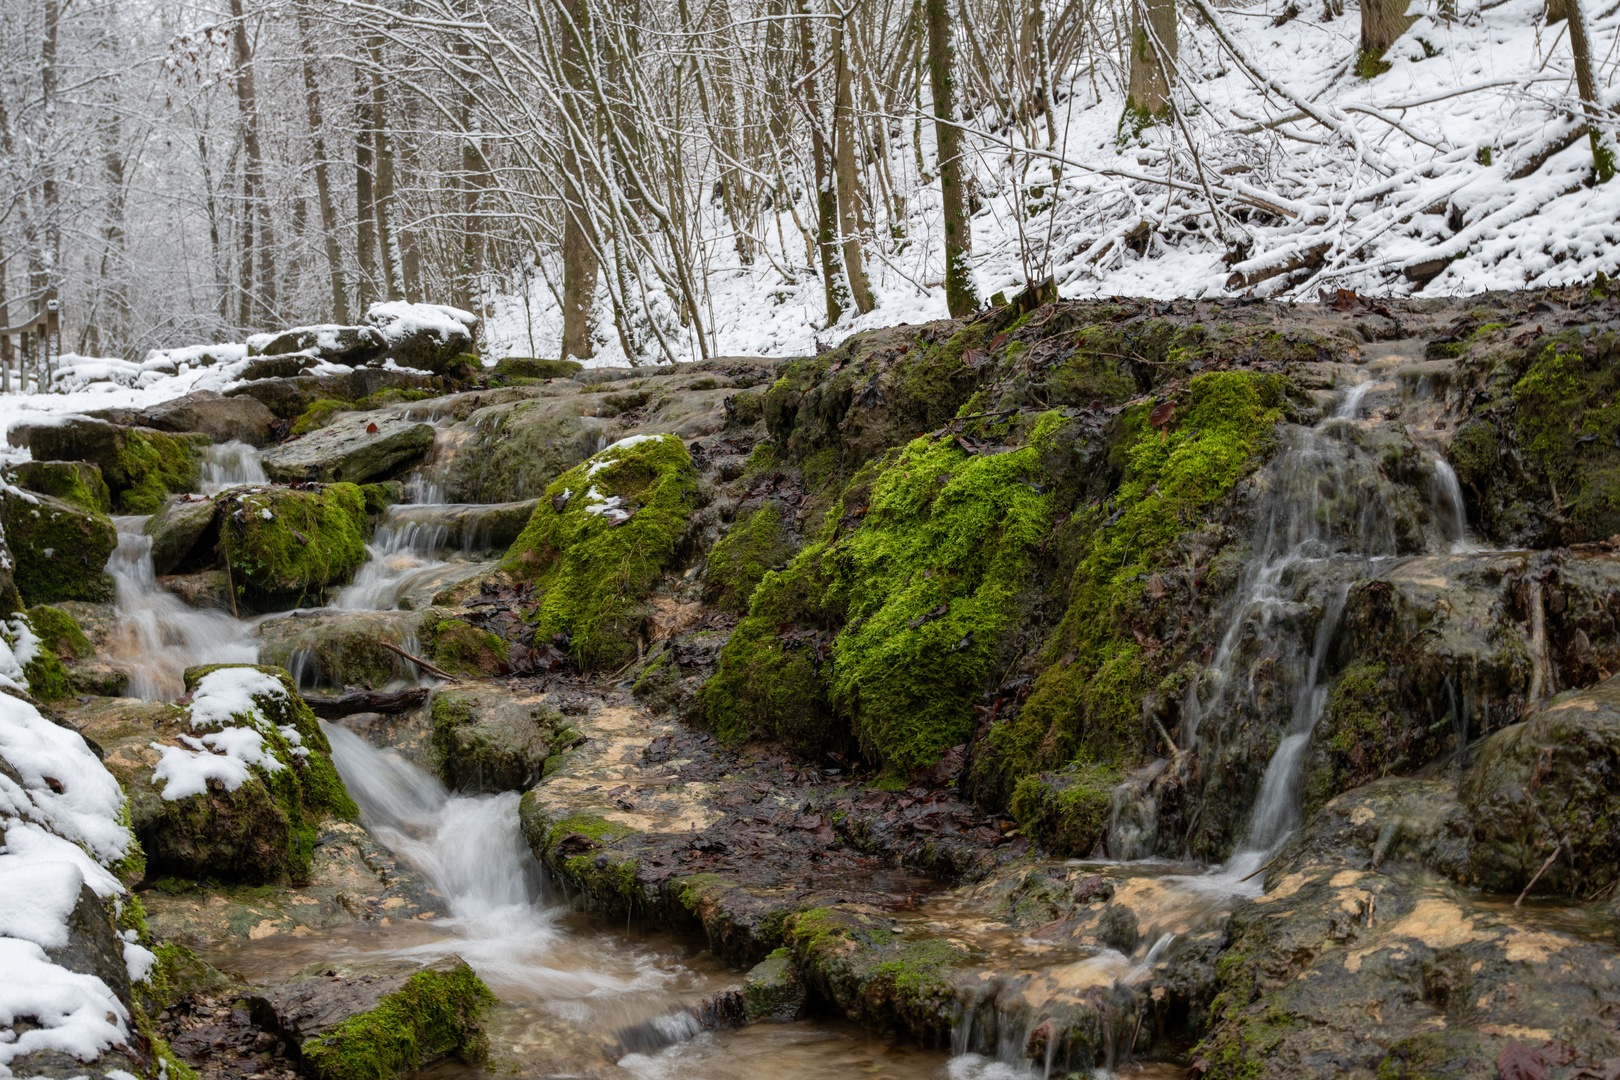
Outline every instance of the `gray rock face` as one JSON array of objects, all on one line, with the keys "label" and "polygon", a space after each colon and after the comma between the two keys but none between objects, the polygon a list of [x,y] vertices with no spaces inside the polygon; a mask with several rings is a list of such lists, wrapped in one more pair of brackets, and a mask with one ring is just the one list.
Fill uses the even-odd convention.
[{"label": "gray rock face", "polygon": [[295,375],[285,378],[264,378],[245,382],[225,392],[227,398],[247,397],[259,401],[276,417],[284,419],[295,418],[317,399],[357,400],[386,389],[429,391],[442,390],[442,381],[433,375],[362,366],[346,375]]},{"label": "gray rock face", "polygon": [[152,556],[155,574],[170,575],[179,567],[213,524],[216,516],[216,506],[212,499],[191,499],[181,496],[170,499],[159,512],[150,518],[142,532],[152,538]]},{"label": "gray rock face", "polygon": [[789,956],[773,954],[748,972],[744,981],[744,1006],[748,1022],[773,1021],[789,1021],[798,1019],[805,1006],[806,990]]},{"label": "gray rock face", "polygon": [[306,481],[362,483],[384,478],[423,456],[433,444],[434,430],[431,425],[409,421],[385,412],[355,415],[269,451],[262,459],[263,468],[273,480],[285,483]]},{"label": "gray rock face", "polygon": [[270,439],[270,431],[275,415],[261,403],[250,397],[226,397],[212,391],[198,391],[176,399],[151,406],[141,411],[139,423],[166,432],[195,432],[207,435],[216,442],[240,440],[256,447],[265,445]]},{"label": "gray rock face", "polygon": [[574,398],[543,398],[492,405],[474,412],[468,418],[445,431],[435,452],[434,467],[442,478],[447,499],[456,502],[506,502],[537,497],[554,478],[621,436],[618,424],[589,415],[590,410]]},{"label": "gray rock face", "polygon": [[281,355],[260,357],[251,361],[238,377],[245,381],[254,381],[273,378],[288,378],[298,376],[311,366],[321,362],[319,357],[311,353],[300,352]]},{"label": "gray rock face", "polygon": [[564,723],[562,715],[539,695],[514,693],[483,686],[475,691],[449,690],[436,693],[431,706],[434,727],[433,744],[441,762],[442,779],[454,789],[475,792],[524,791],[538,781]]},{"label": "gray rock face", "polygon": [[443,534],[435,545],[467,551],[506,550],[527,524],[538,502],[531,500],[484,504],[453,504],[445,506],[403,504],[392,507],[386,524],[396,531],[411,527]]},{"label": "gray rock face", "polygon": [[411,664],[379,644],[384,640],[411,649],[423,616],[410,611],[328,611],[319,613],[273,617],[260,623],[253,633],[260,643],[260,659],[265,662],[289,669],[302,688],[322,686],[380,689],[398,683],[415,681]]}]

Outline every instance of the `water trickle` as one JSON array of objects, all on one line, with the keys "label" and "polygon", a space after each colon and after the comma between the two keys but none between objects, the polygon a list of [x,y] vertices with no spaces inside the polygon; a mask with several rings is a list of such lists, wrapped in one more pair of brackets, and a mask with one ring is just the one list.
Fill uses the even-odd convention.
[{"label": "water trickle", "polygon": [[210,496],[232,487],[270,483],[261,463],[259,450],[242,442],[233,440],[225,443],[206,446],[201,450],[199,493]]},{"label": "water trickle", "polygon": [[116,607],[119,624],[106,645],[109,656],[129,673],[129,695],[145,699],[174,699],[184,693],[183,674],[187,667],[212,663],[255,663],[259,651],[245,624],[219,611],[192,608],[158,586],[151,556],[152,539],[140,533],[148,517],[114,517],[119,542],[105,566],[116,582]]},{"label": "water trickle", "polygon": [[1474,550],[1468,539],[1466,511],[1458,478],[1450,463],[1442,455],[1435,455],[1432,459],[1435,474],[1432,486],[1432,497],[1435,515],[1444,539],[1450,543],[1452,552],[1463,552]]}]

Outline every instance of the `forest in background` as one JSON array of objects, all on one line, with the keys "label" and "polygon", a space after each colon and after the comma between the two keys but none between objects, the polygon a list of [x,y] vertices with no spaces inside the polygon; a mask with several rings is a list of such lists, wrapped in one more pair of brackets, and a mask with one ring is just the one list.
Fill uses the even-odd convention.
[{"label": "forest in background", "polygon": [[151,350],[297,324],[356,321],[375,300],[443,302],[484,316],[487,349],[642,362],[812,348],[822,332],[961,313],[1049,276],[1063,294],[1331,296],[1340,288],[1387,295],[1607,281],[1620,257],[1614,78],[1620,5],[1587,11],[1581,0],[1268,0],[1219,8],[1210,0],[414,0],[396,3],[229,0],[225,7],[161,0],[0,0],[0,325],[23,321],[51,298],[62,304],[66,352],[136,358]]}]

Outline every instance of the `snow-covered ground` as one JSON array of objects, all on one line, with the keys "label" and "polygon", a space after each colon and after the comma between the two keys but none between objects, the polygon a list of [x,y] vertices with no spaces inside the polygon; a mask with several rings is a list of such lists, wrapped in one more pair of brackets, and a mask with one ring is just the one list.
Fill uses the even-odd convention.
[{"label": "snow-covered ground", "polygon": [[[1268,0],[1254,5],[1213,9],[1237,48],[1233,51],[1190,6],[1183,12],[1177,94],[1181,122],[1148,130],[1137,145],[1118,145],[1122,74],[1108,57],[1084,56],[1059,84],[1055,138],[1035,121],[1033,150],[1014,129],[982,130],[993,118],[977,117],[973,161],[981,204],[972,221],[974,271],[981,298],[1053,275],[1065,298],[1117,295],[1168,297],[1242,294],[1316,299],[1320,291],[1347,288],[1374,295],[1447,295],[1586,282],[1620,272],[1620,180],[1592,187],[1592,151],[1584,136],[1551,153],[1580,123],[1566,22],[1544,25],[1543,0],[1463,0],[1453,19],[1428,10],[1385,56],[1390,69],[1368,81],[1354,75],[1360,21],[1355,7],[1328,21],[1319,3],[1280,23],[1292,0]],[[867,243],[868,272],[878,308],[827,328],[820,280],[809,272],[806,244],[786,209],[755,224],[765,250],[748,267],[740,264],[719,202],[702,206],[707,294],[703,315],[711,356],[806,354],[855,330],[945,317],[938,185],[922,183],[912,137],[919,134],[923,160],[934,160],[933,129],[908,122],[892,126],[888,170],[910,201],[897,237]],[[560,313],[550,287],[561,280],[554,265],[497,286],[488,301],[487,354],[556,356],[560,345]],[[1612,111],[1620,6],[1589,10],[1600,95]],[[603,290],[596,364],[625,363]],[[671,324],[689,358],[700,354],[694,335]],[[1292,261],[1305,262],[1297,273],[1265,274]]]}]

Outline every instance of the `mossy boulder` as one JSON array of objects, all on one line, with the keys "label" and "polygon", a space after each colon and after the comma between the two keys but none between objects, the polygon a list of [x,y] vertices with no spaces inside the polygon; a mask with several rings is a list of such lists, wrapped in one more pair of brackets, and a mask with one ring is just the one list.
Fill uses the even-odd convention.
[{"label": "mossy boulder", "polygon": [[515,378],[536,379],[569,378],[583,370],[583,365],[577,361],[528,357],[507,357],[500,360],[494,368],[494,374]]},{"label": "mossy boulder", "polygon": [[745,613],[754,590],[769,570],[779,567],[795,553],[779,506],[767,503],[739,518],[711,550],[704,577],[705,597],[721,609]]},{"label": "mossy boulder", "polygon": [[1030,551],[1052,528],[1051,496],[1042,493],[1041,449],[1062,421],[1054,414],[1036,421],[1023,448],[996,454],[968,454],[953,439],[919,438],[851,485],[822,535],[782,571],[767,573],[752,596],[749,617],[738,626],[721,657],[720,671],[700,692],[706,717],[723,739],[776,738],[807,752],[853,739],[871,759],[903,772],[933,764],[945,749],[967,741],[984,685],[1009,661],[1003,632],[1013,620],[1029,583]]},{"label": "mossy boulder", "polygon": [[1558,695],[1527,721],[1504,728],[1487,738],[1458,789],[1471,829],[1468,883],[1493,892],[1518,892],[1545,866],[1534,888],[1541,893],[1588,895],[1620,879],[1620,679],[1619,675],[1589,689]]},{"label": "mossy boulder", "polygon": [[743,988],[745,1016],[750,1023],[765,1021],[791,1021],[799,1018],[806,1006],[806,992],[803,982],[794,966],[790,950],[784,947],[774,951],[745,975]]},{"label": "mossy boulder", "polygon": [[497,1000],[465,961],[452,955],[421,966],[411,959],[338,964],[323,962],[304,968],[291,982],[249,999],[255,1024],[279,1034],[290,1044],[306,1072],[317,1080],[401,1080],[452,1054],[473,1067],[483,1062],[488,1050],[481,1020]]},{"label": "mossy boulder", "polygon": [[34,460],[5,469],[6,482],[74,504],[84,510],[106,514],[112,511],[111,494],[98,466],[91,462]]},{"label": "mossy boulder", "polygon": [[319,600],[328,588],[346,583],[367,557],[364,541],[371,525],[364,495],[356,484],[344,482],[309,489],[265,488],[232,490],[221,501],[221,548],[238,588],[258,598],[301,601]]},{"label": "mossy boulder", "polygon": [[117,545],[117,529],[106,515],[45,495],[31,495],[13,489],[0,493],[0,521],[14,561],[13,578],[24,602],[30,605],[70,600],[101,602],[113,600],[115,590],[112,578],[104,571],[108,558]]},{"label": "mossy boulder", "polygon": [[613,670],[622,666],[635,655],[643,619],[639,608],[660,575],[671,564],[697,498],[697,480],[689,452],[677,437],[657,435],[625,438],[567,472],[549,485],[526,529],[512,545],[500,567],[517,581],[531,583],[541,598],[535,614],[538,638],[568,635],[570,652],[582,667]]},{"label": "mossy boulder", "polygon": [[454,790],[472,792],[524,791],[540,780],[546,761],[565,726],[562,715],[538,695],[513,695],[481,690],[442,690],[435,693],[430,707],[433,725],[432,743],[443,781]]},{"label": "mossy boulder", "polygon": [[448,673],[459,676],[486,676],[500,673],[508,669],[508,643],[499,635],[477,628],[459,618],[442,618],[423,627],[424,636],[429,643],[428,655],[435,664]]},{"label": "mossy boulder", "polygon": [[94,646],[71,613],[60,608],[47,605],[36,605],[27,611],[29,623],[44,645],[63,659],[83,659],[94,655]]},{"label": "mossy boulder", "polygon": [[32,426],[24,435],[35,459],[43,461],[88,461],[97,465],[111,494],[113,508],[124,514],[148,514],[157,511],[168,494],[195,490],[199,477],[198,449],[214,441],[206,435],[189,433],[170,433],[142,427],[126,427],[99,420],[80,418],[55,426]]},{"label": "mossy boulder", "polygon": [[190,669],[184,674],[189,700],[185,706],[129,702],[123,725],[104,720],[97,734],[107,753],[105,762],[130,796],[131,825],[143,844],[151,874],[255,883],[308,881],[319,822],[330,817],[353,820],[359,815],[330,759],[330,748],[313,714],[295,691],[288,673],[278,668],[243,665],[216,665]]},{"label": "mossy boulder", "polygon": [[217,508],[214,499],[179,496],[168,499],[160,509],[149,518],[142,532],[152,540],[151,553],[156,575],[172,574],[182,567],[196,569],[214,562],[211,551],[203,559],[189,558],[206,535],[216,527]]},{"label": "mossy boulder", "polygon": [[325,398],[314,401],[294,420],[289,433],[294,438],[299,438],[327,426],[338,413],[357,410],[357,406],[353,402]]},{"label": "mossy boulder", "polygon": [[37,605],[28,612],[15,614],[6,622],[0,623],[0,639],[9,651],[11,664],[15,665],[8,674],[15,678],[19,666],[28,693],[40,702],[57,702],[69,697],[75,688],[70,682],[63,660],[76,661],[80,647],[89,653],[89,643],[70,616],[56,609]]},{"label": "mossy boulder", "polygon": [[411,421],[390,413],[366,413],[348,417],[266,452],[261,460],[268,477],[279,482],[348,482],[357,484],[387,478],[420,458],[433,446],[434,430],[430,424]]},{"label": "mossy boulder", "polygon": [[1045,773],[1026,777],[1018,783],[1010,803],[1010,809],[1022,832],[1053,855],[1086,858],[1105,840],[1111,817],[1113,793],[1121,778],[1117,769],[1109,766],[1094,766],[1057,773]]},{"label": "mossy boulder", "polygon": [[258,622],[252,633],[259,644],[259,661],[290,670],[300,688],[331,687],[357,687],[379,690],[415,681],[415,666],[385,646],[389,643],[415,653],[424,613],[404,611],[328,611],[269,617]]}]

